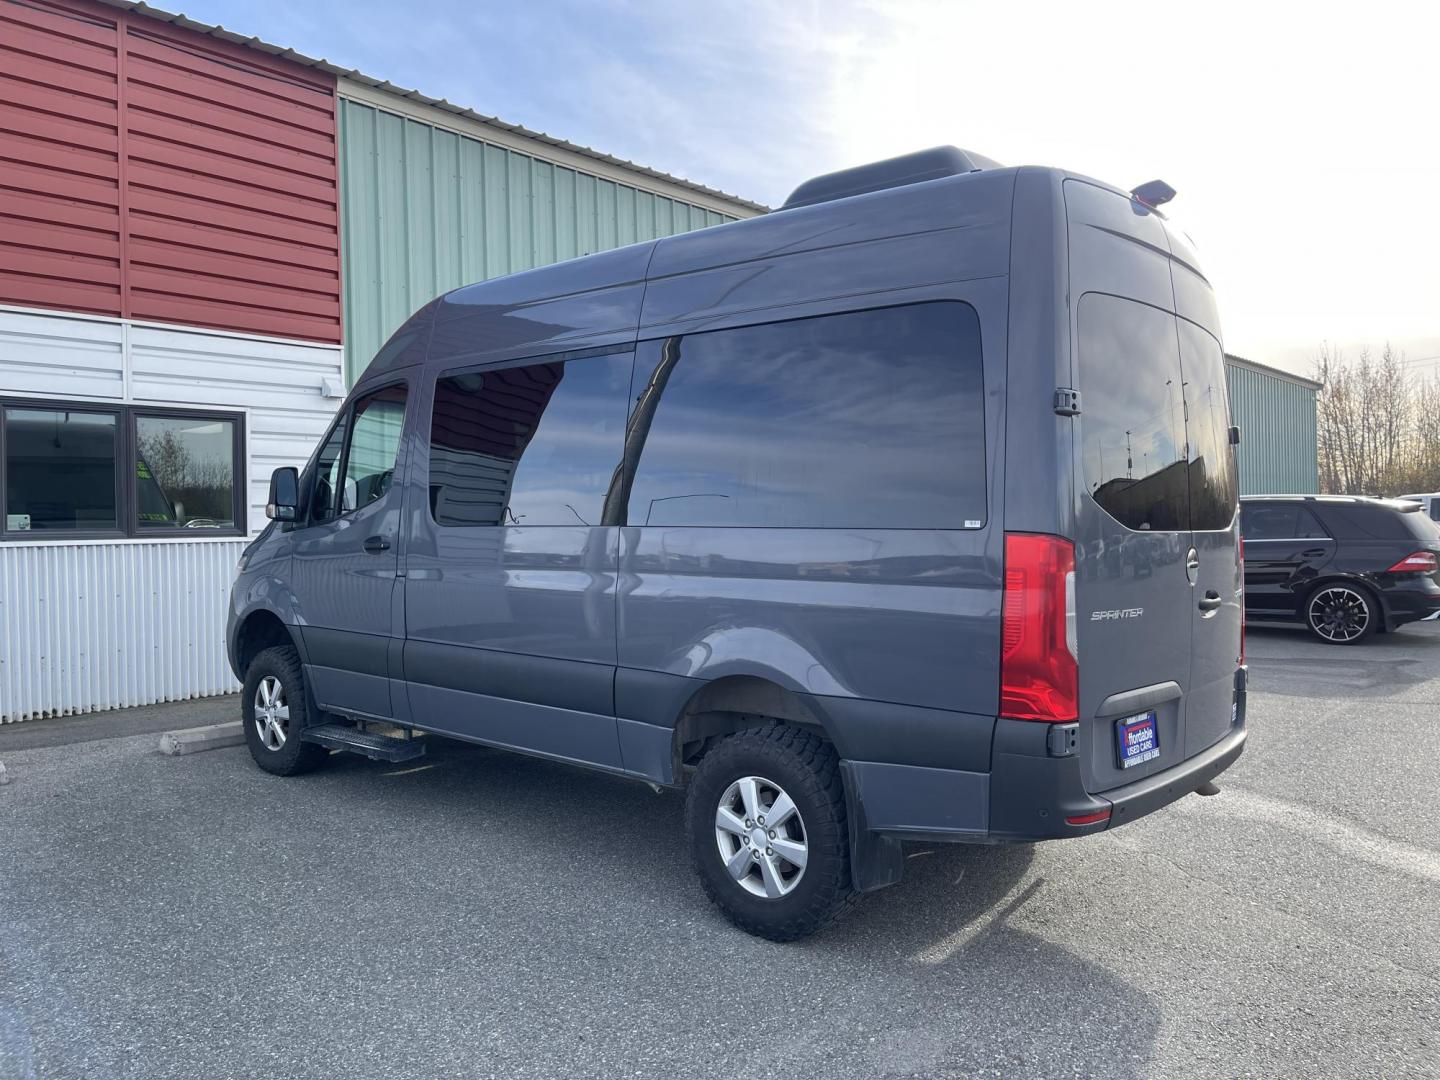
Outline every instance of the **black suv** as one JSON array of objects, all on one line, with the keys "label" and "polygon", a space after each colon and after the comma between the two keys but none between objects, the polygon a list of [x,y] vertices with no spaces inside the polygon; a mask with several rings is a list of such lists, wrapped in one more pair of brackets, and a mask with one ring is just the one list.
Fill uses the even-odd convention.
[{"label": "black suv", "polygon": [[1440,613],[1440,530],[1416,503],[1346,496],[1254,496],[1241,498],[1241,530],[1244,547],[1245,615],[1255,620],[1300,620],[1326,644],[1357,644],[1371,635]]}]

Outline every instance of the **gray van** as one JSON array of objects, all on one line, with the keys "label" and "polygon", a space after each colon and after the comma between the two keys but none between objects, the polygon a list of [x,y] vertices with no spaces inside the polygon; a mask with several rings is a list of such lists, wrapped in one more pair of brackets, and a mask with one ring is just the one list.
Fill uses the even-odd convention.
[{"label": "gray van", "polygon": [[1155,207],[1173,192],[1157,181],[1130,193],[1052,168],[1009,168],[944,147],[806,182],[778,212],[463,287],[427,303],[378,352],[305,470],[279,469],[271,480],[270,525],[246,551],[234,586],[227,639],[252,755],[270,773],[299,774],[337,748],[396,762],[423,752],[427,735],[468,740],[687,790],[686,825],[694,866],[708,895],[740,928],[778,940],[818,930],[856,895],[900,880],[906,840],[994,843],[1083,836],[1124,824],[1210,784],[1241,752],[1246,737],[1241,568],[1234,455],[1215,299],[1191,249]]}]

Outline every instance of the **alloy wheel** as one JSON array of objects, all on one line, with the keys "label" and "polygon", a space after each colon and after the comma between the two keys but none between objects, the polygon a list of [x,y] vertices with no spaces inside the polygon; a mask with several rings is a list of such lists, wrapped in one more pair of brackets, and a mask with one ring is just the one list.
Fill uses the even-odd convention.
[{"label": "alloy wheel", "polygon": [[749,893],[760,898],[778,899],[790,894],[802,879],[808,859],[808,843],[803,821],[794,802],[780,786],[763,777],[745,776],[730,784],[720,798],[715,815],[715,837],[719,855],[731,878]]},{"label": "alloy wheel", "polygon": [[1338,643],[1346,643],[1355,640],[1364,634],[1368,628],[1371,616],[1368,603],[1364,597],[1353,589],[1341,586],[1334,586],[1320,590],[1311,600],[1308,609],[1308,618],[1313,631],[1326,640]]},{"label": "alloy wheel", "polygon": [[257,687],[254,702],[254,721],[261,744],[270,751],[278,751],[284,746],[288,736],[289,709],[283,684],[275,676],[265,676]]}]

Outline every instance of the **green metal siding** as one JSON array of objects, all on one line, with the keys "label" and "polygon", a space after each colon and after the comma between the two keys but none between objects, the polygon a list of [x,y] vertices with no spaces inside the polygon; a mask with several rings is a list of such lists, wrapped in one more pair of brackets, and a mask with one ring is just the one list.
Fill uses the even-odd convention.
[{"label": "green metal siding", "polygon": [[1240,494],[1288,494],[1318,492],[1316,424],[1316,392],[1310,386],[1227,362],[1226,367],[1233,423],[1241,428],[1241,442],[1238,450]]},{"label": "green metal siding", "polygon": [[346,99],[340,99],[339,122],[345,348],[348,378],[353,381],[396,327],[417,308],[439,293],[468,283],[611,248],[731,221],[734,217],[587,174]]}]

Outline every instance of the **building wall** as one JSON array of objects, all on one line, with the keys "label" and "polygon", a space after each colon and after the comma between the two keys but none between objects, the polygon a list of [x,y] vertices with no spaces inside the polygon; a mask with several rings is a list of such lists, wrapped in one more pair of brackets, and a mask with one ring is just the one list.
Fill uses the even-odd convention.
[{"label": "building wall", "polygon": [[[224,653],[226,606],[235,563],[247,539],[229,538],[82,541],[57,540],[0,542],[0,722],[181,699],[236,690]],[[303,463],[332,419],[343,377],[343,353],[339,347],[108,318],[0,308],[0,390],[7,394],[169,406],[193,405],[243,414],[250,532],[263,528],[269,474],[276,465]]]},{"label": "building wall", "polygon": [[358,375],[390,334],[416,309],[440,293],[465,284],[632,243],[734,220],[734,216],[571,168],[482,139],[342,96],[339,105],[346,339],[351,380]]},{"label": "building wall", "polygon": [[341,333],[334,77],[228,42],[200,37],[160,21],[84,0],[0,0],[0,302],[339,343]]},{"label": "building wall", "polygon": [[1287,377],[1281,372],[1268,372],[1227,360],[1226,367],[1233,422],[1241,428],[1241,442],[1237,452],[1241,495],[1314,493],[1318,491],[1316,416],[1316,391],[1313,385]]}]

